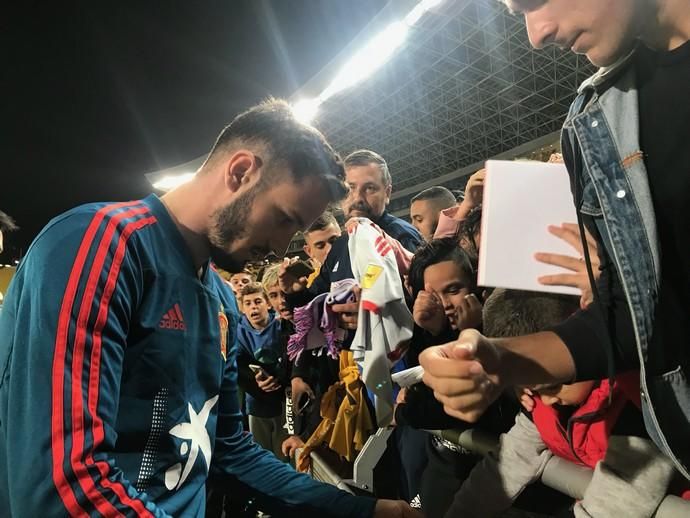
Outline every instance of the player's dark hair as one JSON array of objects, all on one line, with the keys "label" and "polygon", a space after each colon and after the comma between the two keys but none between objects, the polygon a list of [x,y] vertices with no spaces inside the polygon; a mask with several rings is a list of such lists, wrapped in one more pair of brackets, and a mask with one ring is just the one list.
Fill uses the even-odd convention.
[{"label": "player's dark hair", "polygon": [[232,122],[222,130],[209,155],[207,163],[224,151],[231,150],[239,145],[259,145],[265,147],[269,156],[262,157],[269,173],[265,181],[271,179],[270,171],[276,171],[276,166],[287,166],[296,180],[301,181],[308,178],[321,178],[326,185],[329,195],[329,202],[341,201],[348,193],[342,161],[321,133],[313,127],[298,121],[287,101],[270,98],[236,116]]}]

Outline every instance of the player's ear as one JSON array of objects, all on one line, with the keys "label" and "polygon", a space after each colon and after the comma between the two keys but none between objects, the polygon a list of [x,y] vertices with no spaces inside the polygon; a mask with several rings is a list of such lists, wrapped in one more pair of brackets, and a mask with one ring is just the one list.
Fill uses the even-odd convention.
[{"label": "player's ear", "polygon": [[250,151],[245,149],[240,149],[231,154],[226,163],[223,171],[224,177],[224,183],[230,192],[237,192],[242,185],[247,185],[257,181],[259,176],[262,163],[261,158]]}]

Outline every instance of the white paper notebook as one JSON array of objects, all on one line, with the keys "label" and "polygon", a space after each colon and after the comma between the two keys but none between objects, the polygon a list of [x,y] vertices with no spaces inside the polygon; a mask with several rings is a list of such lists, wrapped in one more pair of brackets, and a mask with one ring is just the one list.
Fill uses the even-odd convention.
[{"label": "white paper notebook", "polygon": [[569,244],[549,233],[546,227],[568,222],[577,223],[575,208],[570,189],[568,174],[564,165],[538,162],[488,161],[483,197],[478,279],[478,284],[482,286],[579,295],[579,289],[561,286],[544,286],[537,281],[538,276],[571,272],[562,268],[540,263],[533,256],[538,252],[557,253],[572,256],[580,255]]}]

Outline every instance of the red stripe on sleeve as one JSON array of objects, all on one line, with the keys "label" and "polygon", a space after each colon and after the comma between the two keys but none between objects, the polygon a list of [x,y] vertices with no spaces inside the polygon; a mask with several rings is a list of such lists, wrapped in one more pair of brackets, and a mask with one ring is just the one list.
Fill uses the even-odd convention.
[{"label": "red stripe on sleeve", "polygon": [[[100,303],[97,317],[93,332],[88,391],[88,407],[92,420],[92,434],[94,447],[87,452],[85,462],[87,466],[94,463],[93,452],[103,441],[105,435],[102,420],[98,414],[97,408],[99,391],[102,332],[107,320],[110,301],[115,290],[120,270],[125,254],[127,241],[132,233],[148,225],[156,222],[156,218],[152,216],[129,223],[122,231]],[[110,467],[106,461],[96,461],[95,464],[101,475],[100,484],[114,492],[123,504],[132,507],[138,515],[148,517],[152,515],[146,508],[142,501],[130,498],[122,484],[113,482],[108,477]]]},{"label": "red stripe on sleeve", "polygon": [[[120,512],[96,488],[84,460],[84,419],[82,385],[83,362],[88,321],[106,256],[111,247],[111,241],[117,226],[123,219],[149,212],[146,207],[139,206],[112,216],[108,222],[98,247],[85,287],[78,313],[73,349],[71,389],[72,417],[72,450],[70,456],[70,464],[77,481],[85,494],[101,515],[121,516]],[[54,460],[53,475],[58,491],[70,514],[86,515],[76,500],[72,488],[63,471],[65,441],[63,423],[64,415],[64,400],[65,356],[69,346],[68,339],[70,319],[79,284],[84,272],[84,266],[96,234],[106,214],[129,204],[117,204],[102,208],[93,219],[82,241],[68,283],[60,313],[53,368],[53,431],[53,456]],[[150,515],[141,501],[130,498],[121,484],[115,484],[107,479],[110,468],[106,462],[97,465],[102,477],[101,485],[110,488],[118,497],[122,503],[135,509],[139,514]],[[124,257],[124,247],[131,232],[152,222],[156,218],[146,218],[127,224],[119,237],[117,249]],[[94,336],[92,340],[92,351],[89,378],[89,401],[91,395],[94,373],[97,380],[100,367],[100,344],[96,356],[93,346]],[[116,280],[122,260],[117,265],[114,259],[108,279],[114,274]],[[99,307],[106,303],[106,312],[114,284],[106,301],[107,283]],[[98,418],[95,404],[93,410],[89,406],[93,422]],[[102,435],[98,442],[94,433],[94,451],[102,442]],[[93,331],[100,337],[103,325]],[[87,456],[89,463],[93,463],[91,449]]]},{"label": "red stripe on sleeve", "polygon": [[64,368],[71,312],[83,268],[95,235],[106,213],[127,205],[127,203],[119,203],[106,206],[95,214],[84,235],[71,270],[63,297],[59,315],[52,369],[52,392],[53,396],[51,418],[51,449],[53,465],[52,470],[52,477],[58,493],[70,516],[89,516],[78,503],[70,484],[65,475],[63,466],[64,460]]}]

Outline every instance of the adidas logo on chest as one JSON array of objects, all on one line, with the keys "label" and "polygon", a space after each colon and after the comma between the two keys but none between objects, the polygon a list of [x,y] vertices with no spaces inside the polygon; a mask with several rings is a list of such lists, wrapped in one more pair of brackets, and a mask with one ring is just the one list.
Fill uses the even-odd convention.
[{"label": "adidas logo on chest", "polygon": [[159,323],[159,328],[166,329],[183,331],[187,329],[186,328],[184,320],[179,303],[176,303],[164,314]]}]

